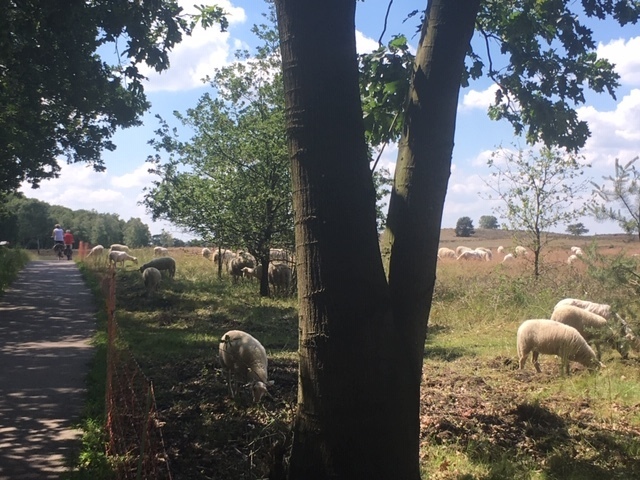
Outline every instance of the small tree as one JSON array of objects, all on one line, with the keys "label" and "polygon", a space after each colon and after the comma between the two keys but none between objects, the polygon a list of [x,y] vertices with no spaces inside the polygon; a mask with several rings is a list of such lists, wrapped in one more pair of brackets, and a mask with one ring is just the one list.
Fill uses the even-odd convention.
[{"label": "small tree", "polygon": [[462,217],[458,219],[455,230],[456,237],[468,237],[472,236],[475,232],[472,221],[469,217]]},{"label": "small tree", "polygon": [[[594,217],[600,221],[615,220],[628,235],[637,232],[640,241],[640,174],[634,164],[640,157],[636,157],[624,165],[620,164],[619,159],[615,159],[615,176],[606,176],[602,178],[609,183],[600,186],[594,182],[590,182],[595,187],[594,192],[600,201],[596,200],[595,204],[589,208]],[[615,210],[606,204],[611,203],[622,205],[622,210]]]},{"label": "small tree", "polygon": [[585,228],[584,224],[582,223],[577,223],[573,224],[567,225],[566,232],[572,235],[576,236],[580,236],[585,234],[589,232],[589,230]]},{"label": "small tree", "polygon": [[[583,173],[583,167],[573,154],[563,156],[559,150],[543,147],[537,156],[531,150],[525,153],[521,150],[516,154],[502,150],[493,153],[488,162],[489,167],[495,170],[491,182],[485,182],[497,195],[505,206],[496,208],[497,212],[506,219],[511,230],[523,232],[524,238],[516,238],[517,242],[530,248],[534,254],[534,276],[540,275],[540,256],[542,249],[549,241],[548,236],[551,229],[562,223],[567,223],[580,217],[584,212],[584,207],[576,206],[579,193],[586,189],[587,181],[575,182]],[[497,157],[503,157],[507,162],[496,162]]]},{"label": "small tree", "polygon": [[499,227],[498,222],[496,217],[491,215],[484,215],[480,217],[479,222],[479,227],[483,229],[496,229]]}]

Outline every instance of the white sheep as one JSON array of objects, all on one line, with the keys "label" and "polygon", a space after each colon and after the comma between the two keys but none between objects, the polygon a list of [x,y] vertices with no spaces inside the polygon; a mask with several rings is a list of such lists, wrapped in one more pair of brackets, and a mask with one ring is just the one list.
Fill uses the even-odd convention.
[{"label": "white sheep", "polygon": [[222,266],[224,266],[228,272],[229,266],[229,262],[237,255],[233,251],[226,249],[216,250],[213,254],[213,263],[217,265],[220,261]]},{"label": "white sheep", "polygon": [[166,270],[171,278],[175,277],[176,268],[176,264],[175,260],[171,257],[160,257],[151,260],[140,267],[140,272],[143,272],[147,269],[153,267],[160,271]]},{"label": "white sheep", "polygon": [[153,267],[148,267],[142,272],[142,276],[144,281],[145,287],[148,292],[156,291],[161,283],[162,278],[162,274],[157,268]]},{"label": "white sheep", "polygon": [[274,381],[269,381],[267,372],[268,362],[266,350],[258,340],[246,332],[238,330],[231,330],[222,335],[219,347],[219,356],[222,367],[226,371],[229,389],[233,398],[237,393],[237,383],[241,382],[249,385],[252,391],[253,399],[255,403],[259,402],[264,394],[268,394],[267,386],[273,385]]},{"label": "white sheep", "polygon": [[614,335],[613,331],[608,328],[607,320],[601,316],[584,309],[571,305],[562,305],[559,307],[555,308],[551,316],[551,320],[574,327],[583,337],[588,342],[594,341],[598,359],[601,358],[600,346],[603,333],[608,333],[608,336],[613,337]]},{"label": "white sheep", "polygon": [[505,249],[504,246],[500,245],[497,249],[497,252],[500,253],[504,253]]},{"label": "white sheep", "polygon": [[611,318],[612,311],[610,305],[604,304],[600,304],[588,301],[578,299],[570,298],[565,298],[557,303],[554,307],[554,310],[564,305],[570,305],[578,307],[584,309],[601,316],[608,320]]},{"label": "white sheep", "polygon": [[456,257],[456,252],[449,248],[443,247],[438,249],[438,258],[440,259],[451,258],[455,259]]},{"label": "white sheep", "polygon": [[581,248],[576,246],[572,246],[570,250],[571,250],[572,254],[579,256],[581,256],[584,254],[582,249]]},{"label": "white sheep", "polygon": [[528,253],[527,249],[525,247],[521,246],[516,246],[514,252],[515,250],[515,256],[519,256],[521,255],[526,256]]},{"label": "white sheep", "polygon": [[485,260],[485,256],[486,252],[482,252],[473,250],[466,250],[468,251],[463,251],[457,258],[457,260]]},{"label": "white sheep", "polygon": [[268,269],[268,279],[269,283],[273,288],[274,294],[285,295],[289,292],[292,278],[292,269],[287,265],[283,263],[270,263]]},{"label": "white sheep", "polygon": [[229,272],[235,284],[239,278],[243,276],[242,269],[246,267],[253,268],[255,267],[255,260],[253,256],[246,252],[240,251],[229,261],[228,268]]},{"label": "white sheep", "polygon": [[207,249],[206,247],[202,249],[201,253],[204,258],[208,259],[212,256],[212,252],[208,247]]},{"label": "white sheep", "polygon": [[95,258],[101,256],[104,252],[104,247],[101,245],[95,245],[90,251],[87,256],[87,258],[92,256]]},{"label": "white sheep", "polygon": [[124,267],[126,260],[132,261],[134,264],[138,264],[138,261],[136,257],[130,255],[126,252],[122,251],[114,251],[109,251],[109,262],[117,266],[118,262]]},{"label": "white sheep", "polygon": [[568,257],[567,262],[568,265],[572,265],[574,263],[579,260],[579,256],[573,254]]},{"label": "white sheep", "polygon": [[486,261],[491,261],[492,259],[492,254],[491,250],[486,248],[481,247],[477,247],[474,251],[480,255],[480,257]]},{"label": "white sheep", "polygon": [[168,256],[169,253],[168,248],[163,247],[159,246],[155,246],[157,247],[154,247],[154,256],[159,257],[164,256]]},{"label": "white sheep", "polygon": [[456,257],[459,257],[463,252],[467,251],[471,251],[474,250],[470,248],[465,246],[458,246],[455,251],[456,253]]},{"label": "white sheep", "polygon": [[532,354],[532,361],[537,372],[541,372],[538,358],[540,354],[557,355],[562,359],[561,371],[565,369],[568,375],[570,370],[569,361],[575,361],[590,369],[604,366],[597,358],[595,353],[576,329],[570,326],[548,319],[531,319],[523,322],[517,330],[517,348],[519,360],[519,368],[523,369],[530,351]]},{"label": "white sheep", "polygon": [[506,255],[505,255],[501,262],[502,264],[507,263],[509,263],[515,260],[515,256],[513,254],[509,253]]},{"label": "white sheep", "polygon": [[243,267],[241,270],[243,278],[247,278],[252,279],[254,278],[260,280],[262,275],[262,265],[258,265],[254,268],[248,267]]},{"label": "white sheep", "polygon": [[271,248],[269,253],[269,257],[270,261],[279,261],[291,263],[293,262],[293,257],[291,253],[287,250],[280,248]]},{"label": "white sheep", "polygon": [[121,244],[112,244],[110,247],[110,251],[116,251],[129,252],[129,250],[130,250],[128,246]]}]

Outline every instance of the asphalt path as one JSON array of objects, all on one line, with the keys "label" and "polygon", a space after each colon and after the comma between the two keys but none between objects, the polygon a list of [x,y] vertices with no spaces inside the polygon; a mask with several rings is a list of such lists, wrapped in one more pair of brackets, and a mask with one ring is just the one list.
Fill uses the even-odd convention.
[{"label": "asphalt path", "polygon": [[68,468],[68,463],[80,446],[80,431],[76,429],[82,413],[86,392],[86,378],[94,351],[90,344],[96,328],[95,315],[97,310],[92,294],[85,284],[75,263],[66,260],[39,260],[28,263],[16,280],[0,299],[0,480],[23,480],[58,479]]}]

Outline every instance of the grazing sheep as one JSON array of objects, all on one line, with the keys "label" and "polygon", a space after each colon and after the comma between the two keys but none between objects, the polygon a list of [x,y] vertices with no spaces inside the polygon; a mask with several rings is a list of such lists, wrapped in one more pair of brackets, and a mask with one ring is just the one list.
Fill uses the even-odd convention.
[{"label": "grazing sheep", "polygon": [[491,261],[492,259],[492,253],[490,249],[479,247],[474,250],[483,260],[487,261]]},{"label": "grazing sheep", "polygon": [[110,251],[116,251],[129,252],[129,250],[130,250],[128,246],[120,244],[112,244],[110,247]]},{"label": "grazing sheep", "polygon": [[154,248],[154,256],[159,257],[164,256],[168,256],[169,252],[167,248],[158,246],[157,246],[155,247]]},{"label": "grazing sheep", "polygon": [[577,255],[573,254],[569,256],[567,260],[567,264],[571,265],[580,259],[579,258]]},{"label": "grazing sheep", "polygon": [[229,269],[229,272],[232,277],[234,283],[236,283],[241,276],[242,278],[243,274],[242,269],[246,267],[253,268],[255,267],[255,260],[253,256],[245,252],[240,251],[230,260],[228,265]]},{"label": "grazing sheep", "polygon": [[142,276],[144,281],[145,287],[150,294],[153,291],[157,291],[162,279],[162,274],[157,268],[153,267],[148,267],[142,272]]},{"label": "grazing sheep", "polygon": [[613,337],[613,333],[608,327],[607,321],[604,317],[581,308],[571,305],[562,305],[559,307],[555,308],[551,316],[551,320],[574,327],[583,337],[588,342],[594,341],[596,347],[597,359],[601,358],[600,344],[603,342],[599,340],[607,328],[610,337]]},{"label": "grazing sheep", "polygon": [[576,246],[572,246],[570,250],[571,250],[572,254],[579,256],[581,256],[584,254],[582,249],[581,248]]},{"label": "grazing sheep", "polygon": [[126,252],[122,251],[116,251],[118,250],[109,252],[109,262],[117,266],[119,262],[124,268],[125,262],[127,260],[131,261],[135,264],[139,264],[137,258],[130,255]]},{"label": "grazing sheep", "polygon": [[229,270],[229,262],[237,255],[233,251],[226,249],[221,249],[220,251],[216,250],[213,254],[213,263],[217,265],[220,261],[222,266],[224,266],[227,271]]},{"label": "grazing sheep", "polygon": [[231,330],[222,335],[219,347],[219,356],[221,364],[226,373],[231,396],[235,398],[237,391],[237,382],[248,384],[251,388],[254,403],[258,403],[264,394],[268,394],[267,386],[273,385],[273,381],[268,381],[267,367],[268,361],[265,349],[259,341],[248,333],[238,330]]},{"label": "grazing sheep", "polygon": [[467,251],[471,251],[474,250],[470,248],[465,246],[458,246],[455,251],[456,253],[456,257],[459,257],[463,252]]},{"label": "grazing sheep", "polygon": [[539,354],[558,355],[562,360],[561,371],[566,369],[566,374],[570,373],[569,361],[575,361],[590,369],[604,366],[597,358],[595,353],[576,329],[570,326],[549,319],[534,319],[524,321],[517,330],[517,348],[519,360],[519,368],[523,369],[530,351],[532,353],[532,361],[537,372],[541,372],[538,360]]},{"label": "grazing sheep", "polygon": [[522,255],[526,256],[528,253],[526,248],[522,246],[516,246],[515,249],[515,256],[519,256]]},{"label": "grazing sheep", "polygon": [[502,245],[498,247],[497,250],[498,253],[504,253],[505,249]]},{"label": "grazing sheep", "polygon": [[155,268],[160,271],[166,270],[171,278],[174,278],[176,269],[176,264],[175,260],[171,257],[160,257],[151,260],[140,267],[140,272],[143,272],[147,269],[151,267]]},{"label": "grazing sheep", "polygon": [[443,247],[438,250],[438,258],[441,259],[450,258],[455,259],[456,257],[456,252],[449,248]]},{"label": "grazing sheep", "polygon": [[268,269],[268,276],[269,284],[273,286],[274,294],[285,295],[289,292],[292,276],[292,270],[288,265],[281,263],[270,263]]},{"label": "grazing sheep", "polygon": [[278,261],[292,263],[293,261],[293,257],[291,253],[287,250],[279,248],[271,248],[270,250],[269,257],[270,261]]},{"label": "grazing sheep", "polygon": [[485,260],[485,253],[487,252],[481,252],[473,250],[466,250],[468,251],[463,251],[457,258],[457,260]]},{"label": "grazing sheep", "polygon": [[95,245],[90,251],[87,256],[87,258],[92,256],[95,258],[101,256],[104,252],[104,247],[101,245]]},{"label": "grazing sheep", "polygon": [[509,253],[510,254],[505,255],[502,261],[501,262],[502,264],[507,263],[509,263],[515,260],[515,256],[513,254]]},{"label": "grazing sheep", "polygon": [[208,259],[212,256],[212,252],[208,247],[207,249],[206,247],[202,249],[201,253],[204,258]]},{"label": "grazing sheep", "polygon": [[241,269],[243,278],[247,278],[251,279],[255,278],[259,280],[261,279],[262,273],[262,265],[256,265],[256,267],[254,268],[248,267],[244,267]]},{"label": "grazing sheep", "polygon": [[606,304],[600,304],[582,300],[570,298],[565,298],[557,303],[554,307],[554,310],[564,305],[570,305],[578,307],[584,309],[601,316],[608,320],[611,316],[612,313],[611,306]]}]

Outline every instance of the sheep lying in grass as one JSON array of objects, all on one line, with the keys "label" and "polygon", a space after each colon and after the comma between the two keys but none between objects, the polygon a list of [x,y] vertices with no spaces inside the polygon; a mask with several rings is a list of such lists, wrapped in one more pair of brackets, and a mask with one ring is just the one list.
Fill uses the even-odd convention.
[{"label": "sheep lying in grass", "polygon": [[609,334],[606,336],[612,337],[613,333],[608,327],[607,320],[603,317],[599,315],[572,305],[562,305],[554,309],[551,316],[551,320],[573,327],[583,336],[587,342],[594,341],[597,353],[597,359],[601,358],[600,344],[604,335]]},{"label": "sheep lying in grass", "polygon": [[236,398],[238,381],[250,385],[254,403],[259,402],[264,395],[268,393],[267,387],[273,385],[273,381],[268,381],[267,369],[268,361],[265,349],[259,341],[248,333],[238,330],[231,330],[222,335],[219,347],[219,356],[221,364],[226,373],[231,396]]},{"label": "sheep lying in grass", "polygon": [[557,303],[554,308],[554,310],[564,305],[570,305],[578,307],[596,314],[606,319],[610,319],[612,313],[610,305],[604,304],[600,304],[588,301],[570,298],[565,298]]},{"label": "sheep lying in grass", "polygon": [[171,278],[174,278],[176,270],[176,264],[175,260],[171,257],[158,257],[146,263],[139,268],[140,272],[143,272],[147,269],[151,267],[155,268],[160,271],[164,271],[166,270]]},{"label": "sheep lying in grass", "polygon": [[143,278],[146,290],[150,293],[158,290],[160,284],[162,279],[162,274],[157,268],[153,267],[147,267],[142,273]]},{"label": "sheep lying in grass", "polygon": [[597,358],[595,353],[576,329],[570,326],[549,319],[534,319],[524,321],[517,330],[517,348],[519,360],[519,368],[523,370],[528,356],[532,351],[532,360],[537,372],[541,372],[538,360],[539,354],[558,355],[562,360],[561,372],[565,368],[568,375],[570,370],[569,361],[575,361],[591,369],[604,366]]},{"label": "sheep lying in grass", "polygon": [[109,261],[115,265],[119,263],[124,267],[126,261],[128,260],[133,262],[134,264],[138,264],[137,258],[130,255],[126,252],[122,251],[111,251],[109,254]]}]

